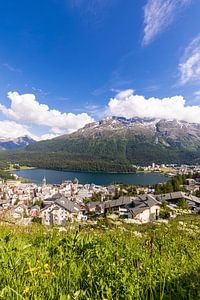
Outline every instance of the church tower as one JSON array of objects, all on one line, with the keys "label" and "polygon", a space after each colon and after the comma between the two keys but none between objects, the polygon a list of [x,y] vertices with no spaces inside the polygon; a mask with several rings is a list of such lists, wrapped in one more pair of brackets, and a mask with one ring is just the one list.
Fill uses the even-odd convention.
[{"label": "church tower", "polygon": [[43,186],[46,186],[47,181],[46,183],[46,178],[45,175],[42,181]]}]

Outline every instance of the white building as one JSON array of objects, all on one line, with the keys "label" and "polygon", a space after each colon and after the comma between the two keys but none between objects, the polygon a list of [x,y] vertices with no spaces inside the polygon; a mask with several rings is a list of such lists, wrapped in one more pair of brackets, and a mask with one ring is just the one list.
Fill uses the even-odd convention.
[{"label": "white building", "polygon": [[45,225],[62,225],[66,224],[68,220],[85,220],[88,218],[82,213],[84,212],[79,205],[64,197],[58,199],[52,204],[48,206],[41,211],[42,223]]}]

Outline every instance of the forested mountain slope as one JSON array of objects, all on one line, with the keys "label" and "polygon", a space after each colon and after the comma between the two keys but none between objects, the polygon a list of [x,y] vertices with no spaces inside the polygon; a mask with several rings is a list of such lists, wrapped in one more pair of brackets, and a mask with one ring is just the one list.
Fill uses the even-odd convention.
[{"label": "forested mountain slope", "polygon": [[128,171],[132,170],[131,165],[136,164],[145,165],[153,162],[160,163],[195,163],[199,162],[200,154],[200,124],[191,124],[186,122],[173,120],[163,120],[134,118],[128,120],[124,118],[112,117],[103,120],[99,122],[95,122],[87,125],[83,128],[69,135],[64,135],[54,139],[35,143],[26,147],[25,151],[7,153],[7,159],[23,160],[27,164],[43,167],[63,168],[75,170]]}]

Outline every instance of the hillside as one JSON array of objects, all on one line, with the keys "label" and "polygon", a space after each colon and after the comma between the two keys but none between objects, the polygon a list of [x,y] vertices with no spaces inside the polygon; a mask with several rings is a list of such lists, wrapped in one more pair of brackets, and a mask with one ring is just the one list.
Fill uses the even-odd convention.
[{"label": "hillside", "polygon": [[118,221],[114,221],[108,218],[92,225],[79,225],[74,223],[66,228],[62,228],[62,233],[55,228],[47,229],[38,225],[26,227],[0,226],[0,240],[1,254],[0,261],[2,268],[0,286],[2,299],[78,299],[82,300],[97,299],[142,299],[200,299],[200,262],[199,249],[200,245],[199,232],[200,221],[198,217],[190,217],[172,221],[167,224],[129,225]]},{"label": "hillside", "polygon": [[138,164],[142,165],[149,164],[153,162],[160,163],[194,163],[199,162],[200,154],[200,124],[191,124],[187,122],[172,120],[141,119],[137,118],[129,119],[113,117],[102,120],[99,122],[95,122],[87,125],[83,128],[69,135],[64,135],[51,140],[38,142],[28,146],[23,152],[10,152],[5,155],[1,154],[0,158],[11,159],[30,165],[53,168],[62,168],[74,170],[120,171],[132,171],[131,164]]}]

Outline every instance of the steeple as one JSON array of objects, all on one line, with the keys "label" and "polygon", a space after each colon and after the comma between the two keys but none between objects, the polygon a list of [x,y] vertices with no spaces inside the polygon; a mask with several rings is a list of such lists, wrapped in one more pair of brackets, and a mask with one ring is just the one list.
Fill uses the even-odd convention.
[{"label": "steeple", "polygon": [[45,187],[46,183],[46,178],[45,175],[42,181],[42,182]]}]

